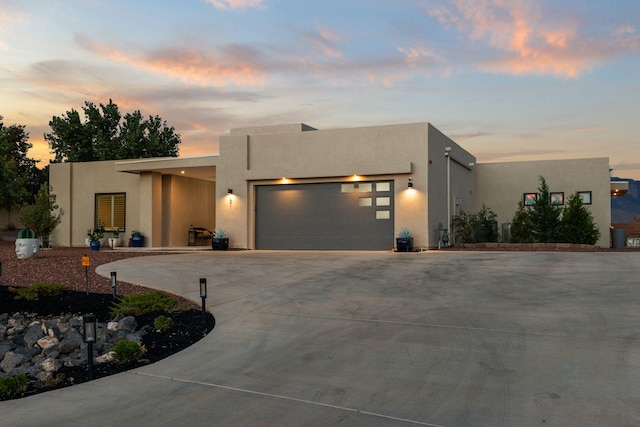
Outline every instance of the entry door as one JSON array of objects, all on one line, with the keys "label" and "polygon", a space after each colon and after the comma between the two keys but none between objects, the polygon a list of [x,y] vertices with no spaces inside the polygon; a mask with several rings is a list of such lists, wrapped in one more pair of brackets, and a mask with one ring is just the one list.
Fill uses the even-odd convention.
[{"label": "entry door", "polygon": [[393,181],[377,181],[371,182],[299,184],[257,186],[256,191],[256,249],[354,250],[389,250],[394,246],[393,223],[394,212]]}]

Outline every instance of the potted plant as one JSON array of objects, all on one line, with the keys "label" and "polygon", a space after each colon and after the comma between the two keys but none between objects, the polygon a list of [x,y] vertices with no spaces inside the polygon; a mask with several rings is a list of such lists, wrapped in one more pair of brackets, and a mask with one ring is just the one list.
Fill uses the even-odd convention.
[{"label": "potted plant", "polygon": [[91,251],[99,251],[101,246],[101,242],[102,236],[98,231],[94,229],[89,237]]},{"label": "potted plant", "polygon": [[108,238],[109,246],[113,249],[116,247],[120,246],[120,240],[119,236],[120,230],[116,228],[116,229],[113,230],[113,237]]},{"label": "potted plant", "polygon": [[220,228],[216,228],[212,235],[212,250],[227,250],[229,243],[229,239],[225,230]]},{"label": "potted plant", "polygon": [[94,232],[98,237],[99,242],[103,245],[107,244],[107,242],[105,238],[104,240],[105,234],[105,226],[104,222],[99,224],[94,228]]},{"label": "potted plant", "polygon": [[409,252],[413,251],[413,239],[411,231],[405,227],[400,230],[396,239],[396,250],[400,252]]},{"label": "potted plant", "polygon": [[134,229],[131,233],[131,246],[134,247],[144,247],[144,238],[143,234],[139,231]]},{"label": "potted plant", "polygon": [[87,237],[85,239],[85,244],[88,248],[90,245],[91,239],[92,233],[93,235],[93,231],[92,229],[88,229],[87,232]]}]

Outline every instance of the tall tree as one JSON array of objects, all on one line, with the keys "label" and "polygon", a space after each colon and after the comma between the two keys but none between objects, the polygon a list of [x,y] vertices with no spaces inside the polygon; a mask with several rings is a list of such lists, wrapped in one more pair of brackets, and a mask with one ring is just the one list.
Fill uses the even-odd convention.
[{"label": "tall tree", "polygon": [[533,233],[535,241],[543,243],[557,242],[559,232],[561,208],[557,205],[554,205],[551,200],[549,188],[544,177],[540,176],[539,179],[538,196],[532,207],[530,214],[533,225]]},{"label": "tall tree", "polygon": [[560,238],[562,242],[585,244],[595,244],[600,236],[600,232],[593,220],[591,212],[584,207],[581,197],[576,193],[569,198],[567,205],[563,211],[561,222],[561,234]]},{"label": "tall tree", "polygon": [[133,158],[168,157],[176,157],[179,151],[180,135],[175,132],[175,127],[170,127],[158,116],[150,116],[145,120],[139,110],[122,116],[116,104],[111,99],[107,105],[102,104],[98,106],[86,101],[83,109],[84,123],[80,118],[80,114],[73,109],[59,117],[54,116],[49,124],[53,132],[44,135],[55,155],[54,163],[67,161],[82,162],[104,160],[115,160]]},{"label": "tall tree", "polygon": [[25,126],[16,124],[6,127],[3,122],[4,117],[0,116],[0,184],[0,209],[5,209],[10,212],[24,203],[32,201],[40,186],[47,179],[36,167],[37,161],[28,157],[27,152],[33,146],[28,141],[29,135],[25,130]]}]

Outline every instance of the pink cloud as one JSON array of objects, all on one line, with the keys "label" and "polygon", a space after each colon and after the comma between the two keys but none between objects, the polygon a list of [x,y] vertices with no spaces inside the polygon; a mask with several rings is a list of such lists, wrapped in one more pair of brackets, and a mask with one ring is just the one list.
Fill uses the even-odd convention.
[{"label": "pink cloud", "polygon": [[220,87],[231,84],[239,86],[261,86],[264,82],[263,71],[259,65],[255,62],[255,58],[260,56],[258,52],[239,46],[223,49],[219,52],[205,51],[183,47],[159,49],[150,53],[140,54],[125,52],[111,46],[96,43],[82,36],[75,36],[78,43],[87,49],[105,59],[115,62],[127,64],[135,68],[142,69],[150,72],[178,78],[185,82]]},{"label": "pink cloud", "polygon": [[611,38],[595,38],[581,35],[577,18],[566,16],[559,20],[545,14],[536,3],[526,0],[452,0],[453,7],[442,6],[430,9],[429,14],[447,27],[456,29],[475,43],[486,42],[493,52],[491,56],[477,59],[477,67],[485,71],[522,75],[527,74],[549,74],[563,77],[574,78],[609,57],[638,50],[639,38],[635,34],[635,28],[630,26],[622,26],[616,30]]},{"label": "pink cloud", "polygon": [[212,5],[218,9],[233,9],[256,8],[263,8],[265,1],[263,0],[205,0],[205,2]]}]

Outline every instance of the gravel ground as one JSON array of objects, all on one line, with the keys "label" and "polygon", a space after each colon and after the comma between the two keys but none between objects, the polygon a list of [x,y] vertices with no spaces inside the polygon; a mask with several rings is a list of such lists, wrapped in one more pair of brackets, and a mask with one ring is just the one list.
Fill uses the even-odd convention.
[{"label": "gravel ground", "polygon": [[[41,249],[36,257],[23,260],[16,258],[14,241],[0,241],[0,257],[1,267],[0,284],[5,286],[20,287],[28,286],[38,282],[49,282],[68,286],[72,290],[85,291],[85,270],[82,264],[82,256],[89,255],[91,265],[88,269],[89,292],[111,294],[110,279],[99,276],[94,272],[97,266],[122,259],[140,256],[158,255],[158,252],[151,253],[116,251],[108,249],[92,252],[89,248],[75,247],[65,247],[49,249]],[[146,288],[118,281],[118,294],[124,294],[144,292]]]}]

